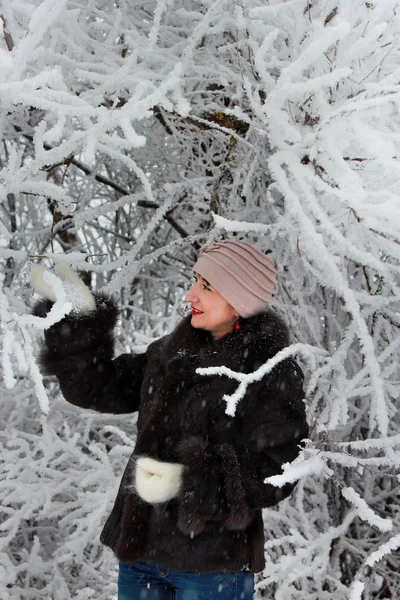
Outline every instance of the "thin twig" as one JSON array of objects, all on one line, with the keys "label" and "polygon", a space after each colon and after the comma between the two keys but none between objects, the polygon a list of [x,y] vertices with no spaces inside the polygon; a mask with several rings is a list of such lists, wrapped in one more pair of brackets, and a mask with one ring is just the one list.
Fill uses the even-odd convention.
[{"label": "thin twig", "polygon": [[13,38],[12,37],[8,30],[7,26],[7,22],[4,16],[5,15],[0,15],[0,17],[3,22],[3,29],[4,37],[7,47],[8,51],[10,52],[13,50],[14,46]]},{"label": "thin twig", "polygon": [[[131,192],[104,176],[98,174],[94,176],[95,180],[113,189],[123,196],[129,196]],[[166,213],[163,217],[179,235],[184,238],[188,237],[189,233],[180,225],[177,222],[170,214]],[[72,164],[87,175],[89,176],[93,174],[92,170],[75,158],[71,157],[59,164]],[[137,207],[143,208],[158,209],[160,204],[146,200],[137,200]],[[54,149],[47,144],[44,144],[44,148],[48,151]],[[33,143],[33,138],[25,134],[24,137]]]},{"label": "thin twig", "polygon": [[307,10],[310,23],[312,23],[312,20],[310,10],[310,2],[311,1],[307,0]]},{"label": "thin twig", "polygon": [[[103,253],[87,254],[82,253],[82,257],[86,258],[85,259],[93,257],[103,256],[107,256],[107,253]],[[37,255],[33,255],[29,254],[27,255],[29,259],[38,258],[42,259],[44,258],[48,258],[46,259],[52,258],[51,256],[44,254],[46,255],[41,254]],[[65,256],[65,254],[62,255]]]},{"label": "thin twig", "polygon": [[360,85],[380,66],[390,53],[393,49],[393,46],[392,46],[387,53],[375,67],[359,82]]}]

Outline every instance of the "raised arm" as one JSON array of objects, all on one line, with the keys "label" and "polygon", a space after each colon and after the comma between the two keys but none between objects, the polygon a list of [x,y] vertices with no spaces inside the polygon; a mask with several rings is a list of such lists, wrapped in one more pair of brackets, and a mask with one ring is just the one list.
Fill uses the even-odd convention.
[{"label": "raised arm", "polygon": [[[83,408],[112,413],[131,413],[138,410],[140,402],[140,389],[147,360],[147,354],[130,355],[126,353],[113,360],[114,346],[114,330],[118,314],[117,306],[110,298],[93,295],[74,272],[66,264],[58,263],[56,271],[74,308],[69,315],[45,331],[45,341],[39,359],[43,372],[48,375],[54,375],[58,378],[63,395],[67,401]],[[50,310],[53,303],[56,299],[46,277],[46,269],[38,265],[33,265],[31,277],[34,289],[45,298],[37,303],[32,311],[34,315],[44,317]]]},{"label": "raised arm", "polygon": [[[41,351],[39,359],[43,372],[48,375],[54,375],[58,378],[63,395],[67,401],[81,407],[107,413],[131,413],[138,410],[140,401],[140,388],[147,359],[146,354],[131,355],[126,353],[113,360],[114,344],[114,332],[118,311],[113,301],[103,297],[95,297],[96,309],[86,314],[71,314],[45,331],[45,343]],[[36,304],[33,313],[38,316],[44,316],[51,307],[51,301],[43,300]]]}]

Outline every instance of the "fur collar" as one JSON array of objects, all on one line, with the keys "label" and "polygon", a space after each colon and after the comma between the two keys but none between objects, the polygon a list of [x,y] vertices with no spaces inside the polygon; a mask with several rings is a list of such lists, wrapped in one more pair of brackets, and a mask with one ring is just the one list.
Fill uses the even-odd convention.
[{"label": "fur collar", "polygon": [[252,372],[290,343],[288,328],[280,317],[270,309],[247,319],[241,319],[241,330],[234,330],[219,340],[213,341],[210,334],[203,330],[196,329],[191,326],[191,316],[189,315],[180,322],[172,333],[164,338],[161,350],[161,362],[167,371],[175,371],[178,376],[186,374],[188,366],[192,373],[198,367],[219,366],[223,365],[237,371],[246,372]]}]

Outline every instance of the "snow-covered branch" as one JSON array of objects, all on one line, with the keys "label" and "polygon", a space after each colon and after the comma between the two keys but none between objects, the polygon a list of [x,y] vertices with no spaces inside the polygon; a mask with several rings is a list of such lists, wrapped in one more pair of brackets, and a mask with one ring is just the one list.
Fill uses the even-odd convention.
[{"label": "snow-covered branch", "polygon": [[5,582],[0,594],[11,600],[39,597],[108,600],[115,594],[114,560],[94,539],[116,491],[117,478],[134,437],[134,421],[84,414],[65,404],[54,381],[41,376],[35,361],[42,332],[72,308],[61,297],[44,320],[30,315],[29,261],[50,265],[61,260],[80,270],[88,286],[117,295],[122,311],[116,334],[118,352],[129,352],[170,331],[184,313],[182,302],[199,245],[220,236],[251,241],[270,255],[278,270],[278,289],[273,305],[289,326],[293,344],[253,373],[243,374],[219,368],[203,370],[201,375],[231,377],[238,389],[226,401],[231,416],[247,388],[289,356],[296,356],[303,369],[311,435],[299,460],[267,482],[276,485],[298,481],[293,497],[265,513],[267,567],[257,582],[257,591],[278,600],[400,598],[399,527],[399,332],[400,324],[399,115],[400,13],[398,0],[312,0],[252,0],[240,3],[223,0],[151,0],[133,7],[128,2],[35,0],[28,2],[3,0],[0,24],[0,133],[0,274],[3,289],[0,302],[2,483],[0,494],[4,540],[0,554],[0,570]]}]

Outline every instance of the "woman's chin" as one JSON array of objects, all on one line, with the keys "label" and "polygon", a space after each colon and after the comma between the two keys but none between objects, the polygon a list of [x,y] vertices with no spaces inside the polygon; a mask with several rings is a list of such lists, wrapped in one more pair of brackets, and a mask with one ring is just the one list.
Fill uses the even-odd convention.
[{"label": "woman's chin", "polygon": [[196,328],[199,328],[204,329],[204,324],[202,324],[202,320],[200,318],[199,320],[199,315],[193,315],[191,319],[191,325]]}]

